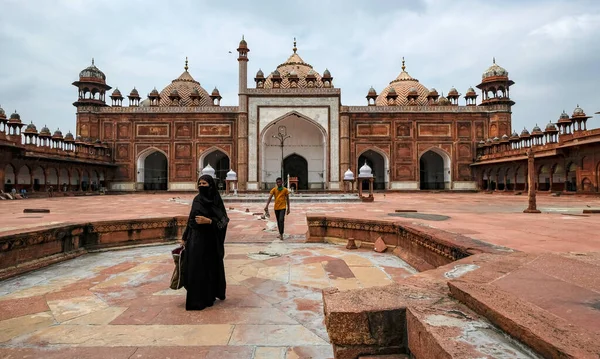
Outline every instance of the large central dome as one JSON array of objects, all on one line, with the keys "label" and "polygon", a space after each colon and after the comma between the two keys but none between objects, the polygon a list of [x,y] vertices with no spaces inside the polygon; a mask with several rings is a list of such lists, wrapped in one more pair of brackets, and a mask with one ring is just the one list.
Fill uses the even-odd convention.
[{"label": "large central dome", "polygon": [[201,97],[199,102],[199,106],[210,106],[212,103],[208,93],[200,84],[199,82],[194,79],[188,71],[187,60],[186,58],[186,64],[184,68],[184,72],[176,79],[174,80],[160,92],[160,106],[168,106],[172,104],[172,100],[168,97],[175,92],[180,96],[179,106],[189,106],[193,105],[193,102],[189,95],[197,91]]},{"label": "large central dome", "polygon": [[415,91],[418,95],[416,102],[417,105],[427,105],[428,102],[427,97],[429,90],[416,79],[410,76],[405,70],[404,59],[402,61],[402,71],[395,80],[391,81],[389,85],[380,93],[376,100],[376,106],[388,106],[388,101],[387,96],[391,89],[393,88],[397,96],[396,105],[401,106],[410,105],[407,96],[410,92],[414,93]]},{"label": "large central dome", "polygon": [[[280,88],[290,88],[291,84],[289,80],[290,76],[294,77],[298,76],[297,85],[298,88],[304,88],[311,87],[320,88],[325,87],[323,80],[322,81],[323,76],[314,70],[312,66],[304,61],[297,53],[296,42],[294,42],[293,54],[283,63],[278,66],[275,71],[266,78],[264,84],[264,88],[273,88],[273,83],[272,79],[274,74],[278,73],[281,78],[281,83]],[[306,80],[308,76],[309,81]]]}]

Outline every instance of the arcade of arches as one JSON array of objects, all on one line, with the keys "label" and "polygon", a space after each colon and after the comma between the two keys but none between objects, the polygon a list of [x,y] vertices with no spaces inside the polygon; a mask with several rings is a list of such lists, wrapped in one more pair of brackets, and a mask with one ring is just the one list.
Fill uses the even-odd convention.
[{"label": "arcade of arches", "polygon": [[17,192],[26,191],[27,193],[52,191],[57,192],[86,192],[97,191],[106,187],[109,170],[92,166],[68,166],[52,164],[27,163],[15,162],[15,164],[10,163],[5,166],[0,174],[3,174],[4,180],[3,191],[10,192],[14,188]]},{"label": "arcade of arches", "polygon": [[[535,179],[536,190],[542,192],[596,192],[595,183],[599,183],[600,179],[600,161],[594,165],[591,157],[583,157],[580,161],[560,159],[546,159],[536,162],[535,168],[536,172],[534,177]],[[526,191],[528,188],[527,177],[528,179],[527,164],[524,160],[520,162],[501,166],[501,165],[479,168],[479,186],[482,190],[505,191]]]}]

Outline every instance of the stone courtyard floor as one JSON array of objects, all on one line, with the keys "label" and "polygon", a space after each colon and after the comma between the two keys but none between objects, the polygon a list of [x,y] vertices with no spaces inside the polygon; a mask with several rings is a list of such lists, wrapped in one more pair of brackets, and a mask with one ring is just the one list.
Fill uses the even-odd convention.
[{"label": "stone courtyard floor", "polygon": [[[527,208],[527,195],[468,193],[394,193],[385,195],[376,193],[374,203],[296,203],[291,199],[291,213],[286,219],[286,241],[303,242],[307,230],[306,215],[312,213],[322,213],[347,217],[396,221],[437,228],[494,244],[528,252],[547,252],[600,251],[600,214],[582,214],[583,209],[600,209],[600,197],[565,195],[558,197],[547,195],[537,195],[538,208],[542,214],[523,214],[523,209]],[[133,194],[127,195],[76,197],[61,197],[0,202],[2,217],[0,221],[0,233],[7,234],[20,232],[29,228],[64,223],[79,223],[89,221],[187,215],[193,194]],[[227,238],[227,243],[267,243],[272,241],[276,232],[273,218],[269,221],[259,220],[264,208],[264,203],[225,203],[232,221]],[[24,208],[50,208],[50,214],[37,213],[24,214]],[[414,218],[390,216],[396,210],[415,210],[419,212],[400,214]],[[431,215],[446,216],[446,220]]]},{"label": "stone courtyard floor", "polygon": [[[498,194],[407,193],[403,194],[377,194],[374,203],[294,203],[292,197],[292,213],[286,220],[286,237],[284,242],[277,240],[274,220],[260,219],[264,203],[226,203],[231,218],[226,247],[227,299],[201,312],[185,312],[185,290],[173,291],[168,288],[173,267],[170,251],[175,245],[138,247],[124,250],[92,253],[30,273],[0,282],[0,358],[179,358],[184,357],[228,359],[307,358],[333,358],[324,326],[321,289],[327,287],[346,289],[386,285],[415,274],[415,270],[391,254],[380,254],[364,249],[348,251],[343,246],[305,243],[306,213],[320,213],[366,219],[382,219],[433,227],[526,252],[577,252],[600,251],[600,214],[582,215],[582,209],[600,208],[600,197],[538,195],[538,207],[543,214],[523,214],[522,210],[527,207],[527,196]],[[8,234],[46,225],[118,219],[187,215],[193,194],[134,194],[130,195],[53,198],[0,202],[2,217],[0,233]],[[49,208],[50,214],[23,214],[23,208]],[[417,213],[399,213],[406,217],[390,216],[396,210],[417,210]]]}]

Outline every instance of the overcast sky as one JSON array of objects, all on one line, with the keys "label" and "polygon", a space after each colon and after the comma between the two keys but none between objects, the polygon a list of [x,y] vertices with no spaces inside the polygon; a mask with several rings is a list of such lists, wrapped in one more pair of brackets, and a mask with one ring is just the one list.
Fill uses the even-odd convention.
[{"label": "overcast sky", "polygon": [[[189,57],[190,72],[208,92],[216,85],[223,96],[222,105],[237,105],[237,46],[243,33],[249,45],[249,86],[254,85],[253,77],[260,67],[267,75],[291,55],[293,38],[297,38],[299,55],[321,74],[328,67],[334,78],[334,86],[341,88],[343,105],[367,105],[365,96],[371,84],[379,92],[400,73],[403,55],[409,73],[427,87],[446,93],[454,85],[463,95],[469,86],[476,86],[495,56],[497,63],[509,71],[509,77],[516,83],[511,89],[511,98],[517,103],[513,108],[513,129],[520,130],[557,120],[564,108],[570,115],[578,103],[590,115],[600,110],[600,0],[507,0],[499,1],[451,0],[364,0],[242,1],[66,0],[0,0],[0,105],[8,115],[16,109],[25,123],[32,121],[40,128],[46,123],[53,132],[58,126],[64,132],[75,129],[75,108],[71,105],[77,99],[77,89],[70,84],[77,79],[79,72],[90,64],[93,57],[97,66],[106,74],[108,85],[119,88],[125,95],[135,86],[144,97],[155,87],[160,91],[183,72],[185,56]],[[597,114],[588,127],[600,127]]]}]

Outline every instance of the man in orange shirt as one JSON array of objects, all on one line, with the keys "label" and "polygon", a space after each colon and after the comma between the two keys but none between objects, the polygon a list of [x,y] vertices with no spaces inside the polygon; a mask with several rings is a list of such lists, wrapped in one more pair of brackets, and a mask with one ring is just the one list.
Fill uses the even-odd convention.
[{"label": "man in orange shirt", "polygon": [[272,189],[269,196],[267,203],[265,207],[265,212],[268,212],[269,203],[273,197],[275,197],[274,206],[275,215],[277,220],[277,224],[279,232],[279,238],[283,241],[284,225],[285,215],[290,213],[289,192],[287,188],[283,187],[283,183],[282,178],[278,177],[276,181],[277,186]]}]

